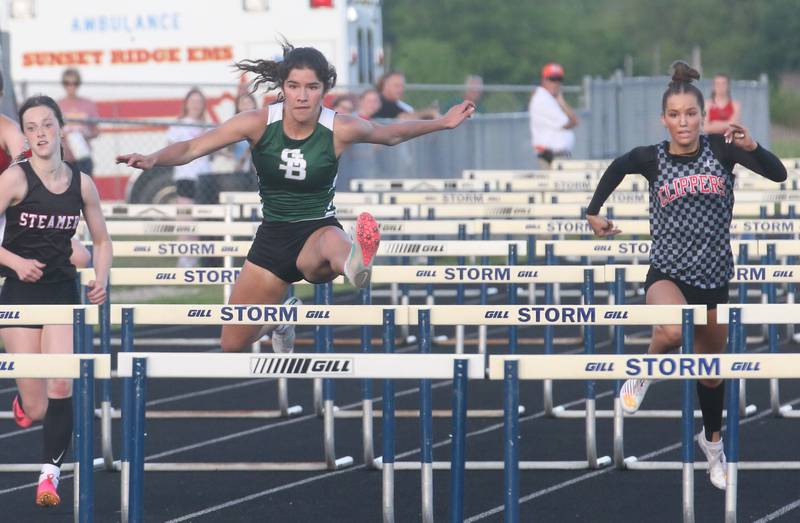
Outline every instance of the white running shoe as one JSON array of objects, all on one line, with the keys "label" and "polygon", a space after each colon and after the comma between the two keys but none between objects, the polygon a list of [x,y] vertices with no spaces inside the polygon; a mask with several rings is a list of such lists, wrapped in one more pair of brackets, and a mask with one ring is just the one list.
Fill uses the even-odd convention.
[{"label": "white running shoe", "polygon": [[628,414],[635,414],[639,409],[646,393],[650,385],[651,380],[638,378],[626,380],[620,391],[620,397],[623,411]]},{"label": "white running shoe", "polygon": [[[283,324],[273,330],[271,336],[273,352],[278,353],[290,353],[294,351],[295,337],[295,324]],[[302,305],[302,301],[298,298],[292,296],[283,303],[283,306],[288,307]]]},{"label": "white running shoe", "polygon": [[357,217],[355,228],[351,233],[352,241],[352,247],[344,268],[345,275],[356,288],[365,288],[369,286],[373,259],[378,249],[380,241],[380,229],[378,224],[371,214],[364,212]]},{"label": "white running shoe", "polygon": [[722,439],[716,442],[711,442],[707,440],[703,428],[697,437],[698,445],[703,452],[708,462],[708,473],[712,484],[719,489],[726,490],[726,480],[727,476],[726,471],[727,466],[723,443]]}]

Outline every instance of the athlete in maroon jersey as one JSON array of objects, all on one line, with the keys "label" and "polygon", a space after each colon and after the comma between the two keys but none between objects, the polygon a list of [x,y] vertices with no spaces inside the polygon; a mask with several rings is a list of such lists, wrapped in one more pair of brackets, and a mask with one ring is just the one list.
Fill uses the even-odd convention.
[{"label": "athlete in maroon jersey", "polygon": [[[111,243],[107,233],[96,188],[90,177],[62,160],[61,147],[63,120],[57,104],[50,97],[38,96],[26,100],[19,112],[23,133],[31,147],[31,159],[14,164],[0,176],[0,213],[6,215],[6,227],[0,250],[0,271],[6,278],[0,294],[0,305],[46,304],[79,304],[80,300],[75,282],[76,269],[69,259],[72,253],[71,241],[82,211],[93,239],[96,279],[88,284],[88,298],[93,305],[104,302],[112,255]],[[12,405],[16,422],[23,427],[30,426],[34,421],[43,420],[43,462],[36,495],[36,503],[42,506],[57,505],[60,501],[57,491],[60,467],[72,436],[71,379],[17,379],[19,393]],[[42,326],[8,327],[0,329],[6,350],[10,353],[68,354],[73,352],[71,325],[46,325]]]}]

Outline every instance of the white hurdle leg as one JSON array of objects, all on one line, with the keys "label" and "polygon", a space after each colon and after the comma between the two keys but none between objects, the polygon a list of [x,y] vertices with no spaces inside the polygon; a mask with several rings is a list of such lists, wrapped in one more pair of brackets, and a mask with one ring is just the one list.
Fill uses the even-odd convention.
[{"label": "white hurdle leg", "polygon": [[368,469],[375,469],[375,462],[373,423],[374,415],[373,404],[373,400],[365,398],[362,402],[362,437],[363,457],[365,465]]},{"label": "white hurdle leg", "polygon": [[737,519],[738,475],[738,470],[737,463],[727,463],[727,470],[725,504],[725,523],[736,523]]},{"label": "white hurdle leg", "polygon": [[394,463],[386,463],[382,465],[382,478],[383,482],[382,495],[383,521],[385,523],[394,523]]},{"label": "white hurdle leg", "polygon": [[101,429],[102,451],[105,470],[114,470],[114,464],[112,440],[112,407],[110,401],[103,401],[101,404],[100,415]]},{"label": "white hurdle leg", "polygon": [[624,461],[625,457],[624,452],[624,417],[618,393],[614,399],[614,412],[613,435],[613,459],[615,467],[619,469],[624,469],[625,465]]},{"label": "white hurdle leg", "polygon": [[682,469],[682,497],[683,519],[683,523],[694,523],[695,520],[694,515],[694,463],[684,463]]}]

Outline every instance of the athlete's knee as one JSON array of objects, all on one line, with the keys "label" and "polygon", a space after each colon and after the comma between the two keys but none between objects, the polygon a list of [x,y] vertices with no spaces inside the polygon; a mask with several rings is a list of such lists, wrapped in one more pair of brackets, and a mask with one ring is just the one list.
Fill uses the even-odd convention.
[{"label": "athlete's knee", "polygon": [[717,388],[718,387],[722,384],[722,380],[716,379],[702,379],[704,380],[699,380],[702,385],[708,388],[713,389]]},{"label": "athlete's knee", "polygon": [[676,348],[682,344],[682,331],[680,326],[674,325],[660,325],[655,327],[656,333],[660,340],[670,348]]},{"label": "athlete's knee", "polygon": [[26,415],[34,421],[40,421],[44,419],[47,410],[48,402],[46,397],[39,398],[23,397],[22,402],[22,408]]},{"label": "athlete's knee", "polygon": [[70,397],[72,393],[72,384],[71,380],[57,379],[49,379],[47,386],[47,393],[49,398],[61,399]]},{"label": "athlete's knee", "polygon": [[248,344],[248,340],[237,334],[223,331],[220,340],[221,348],[223,352],[242,352]]}]

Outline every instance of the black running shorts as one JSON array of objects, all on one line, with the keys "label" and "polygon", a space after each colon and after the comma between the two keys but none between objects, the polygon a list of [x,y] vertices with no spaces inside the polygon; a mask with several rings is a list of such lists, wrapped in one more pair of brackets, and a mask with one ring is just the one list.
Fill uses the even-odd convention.
[{"label": "black running shorts", "polygon": [[648,272],[645,283],[645,289],[648,290],[656,281],[667,280],[673,282],[681,292],[689,305],[705,305],[709,309],[716,309],[718,304],[728,303],[729,299],[729,285],[711,289],[705,289],[689,285],[666,274],[651,266]]},{"label": "black running shorts", "polygon": [[[0,305],[76,305],[81,303],[76,281],[72,280],[42,283],[36,282],[30,283],[7,277],[0,291]],[[41,329],[43,325],[26,325],[17,327]],[[8,325],[5,327],[13,327]]]},{"label": "black running shorts", "polygon": [[248,261],[271,272],[286,282],[291,283],[304,279],[303,275],[295,265],[300,252],[309,236],[321,227],[332,226],[342,229],[341,223],[334,217],[322,219],[293,222],[285,222],[263,221],[259,227],[247,257]]}]

